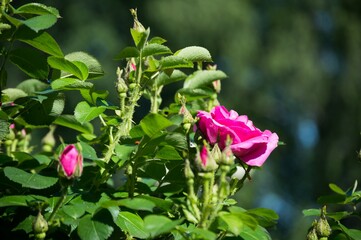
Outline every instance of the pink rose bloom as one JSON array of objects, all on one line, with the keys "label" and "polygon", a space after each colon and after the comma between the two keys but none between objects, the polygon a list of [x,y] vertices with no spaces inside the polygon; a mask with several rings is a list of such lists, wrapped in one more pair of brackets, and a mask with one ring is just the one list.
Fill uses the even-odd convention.
[{"label": "pink rose bloom", "polygon": [[71,145],[66,146],[61,155],[59,161],[60,159],[60,164],[67,178],[80,177],[82,173],[83,165],[83,159],[81,153],[79,153],[75,146],[76,145],[71,144]]},{"label": "pink rose bloom", "polygon": [[198,128],[209,143],[213,145],[217,143],[222,150],[224,149],[226,145],[228,135],[232,141],[230,147],[234,155],[250,166],[262,166],[272,151],[277,147],[279,138],[277,134],[268,130],[262,131],[253,125],[252,121],[248,120],[248,117],[244,115],[239,116],[238,113],[232,110],[228,111],[224,106],[217,106],[212,109],[210,113],[203,111],[199,111],[197,115],[199,119]]}]

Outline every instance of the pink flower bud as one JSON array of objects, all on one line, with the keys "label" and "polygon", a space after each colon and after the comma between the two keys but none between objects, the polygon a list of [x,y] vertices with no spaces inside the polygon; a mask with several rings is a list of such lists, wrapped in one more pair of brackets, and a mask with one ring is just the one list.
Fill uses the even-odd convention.
[{"label": "pink flower bud", "polygon": [[60,159],[60,164],[67,178],[81,177],[83,166],[83,159],[81,153],[79,153],[75,146],[76,145],[71,144],[71,145],[66,146],[61,155],[59,161]]},{"label": "pink flower bud", "polygon": [[203,166],[205,167],[207,165],[208,157],[208,150],[206,146],[203,146],[203,147],[200,153],[200,158]]}]

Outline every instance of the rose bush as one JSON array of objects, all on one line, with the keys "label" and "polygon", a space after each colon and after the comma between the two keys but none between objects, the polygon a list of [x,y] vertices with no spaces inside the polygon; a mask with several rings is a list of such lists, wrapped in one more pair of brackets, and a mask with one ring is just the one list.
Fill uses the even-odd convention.
[{"label": "rose bush", "polygon": [[238,115],[238,113],[232,110],[228,111],[224,106],[215,106],[209,113],[204,111],[199,111],[197,115],[199,119],[198,128],[202,135],[213,145],[217,143],[221,149],[225,148],[228,137],[231,139],[231,143],[230,147],[234,155],[250,166],[262,166],[272,151],[277,147],[279,138],[277,134],[268,130],[262,131],[253,125],[253,122],[249,120],[247,116],[243,115]]}]

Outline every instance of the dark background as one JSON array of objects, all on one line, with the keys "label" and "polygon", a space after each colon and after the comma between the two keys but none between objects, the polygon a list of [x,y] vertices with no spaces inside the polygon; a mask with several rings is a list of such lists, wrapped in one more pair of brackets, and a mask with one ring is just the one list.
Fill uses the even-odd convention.
[{"label": "dark background", "polygon": [[[49,0],[44,3],[58,8],[62,17],[50,31],[65,52],[85,51],[95,56],[104,67],[106,74],[104,78],[97,80],[99,88],[110,90],[112,101],[117,101],[115,92],[116,68],[122,63],[112,60],[122,48],[132,44],[129,31],[133,24],[129,8],[138,8],[139,20],[147,27],[151,27],[151,36],[160,36],[168,40],[167,45],[174,51],[190,45],[203,46],[210,51],[217,66],[230,77],[222,82],[221,104],[242,114],[247,114],[260,129],[269,129],[277,133],[285,145],[276,149],[261,170],[254,172],[253,179],[237,196],[241,206],[246,208],[265,207],[274,209],[280,216],[278,227],[271,231],[273,239],[304,239],[312,218],[302,218],[302,209],[321,207],[315,202],[318,196],[330,193],[327,183],[335,183],[345,189],[353,184],[357,178],[360,182],[361,165],[357,155],[360,148],[361,106],[360,96],[361,84],[361,0],[306,0],[302,1],[288,0],[248,1],[226,0],[141,0],[137,1],[95,0]],[[170,88],[164,93],[165,102],[172,101],[174,90]],[[69,111],[76,102],[68,100]]]}]

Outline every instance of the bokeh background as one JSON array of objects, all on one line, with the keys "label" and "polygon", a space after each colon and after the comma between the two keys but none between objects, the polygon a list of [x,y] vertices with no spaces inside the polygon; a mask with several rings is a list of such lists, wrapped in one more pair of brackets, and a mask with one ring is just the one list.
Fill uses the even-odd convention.
[{"label": "bokeh background", "polygon": [[[302,1],[286,0],[202,0],[107,0],[103,1],[91,0],[46,0],[46,4],[59,8],[62,18],[50,31],[65,52],[85,51],[95,56],[105,68],[106,76],[98,82],[99,88],[110,90],[112,99],[116,102],[115,91],[116,68],[120,63],[112,59],[124,47],[132,44],[129,31],[133,23],[129,8],[138,8],[139,20],[147,27],[151,27],[151,36],[160,36],[168,40],[167,45],[174,51],[190,45],[203,46],[210,51],[218,68],[227,73],[229,78],[222,82],[221,104],[248,116],[260,128],[275,131],[286,145],[277,148],[261,170],[254,173],[253,179],[237,197],[243,208],[265,207],[274,209],[280,216],[279,225],[271,231],[272,239],[304,239],[312,219],[302,217],[302,209],[320,207],[316,201],[318,196],[330,193],[327,183],[335,183],[344,188],[350,187],[357,178],[361,182],[361,163],[358,157],[360,146],[361,108],[361,0],[306,0]],[[173,92],[170,88],[162,97],[171,99]]]}]

